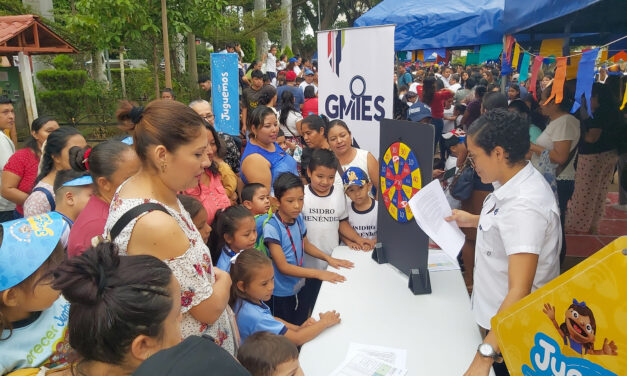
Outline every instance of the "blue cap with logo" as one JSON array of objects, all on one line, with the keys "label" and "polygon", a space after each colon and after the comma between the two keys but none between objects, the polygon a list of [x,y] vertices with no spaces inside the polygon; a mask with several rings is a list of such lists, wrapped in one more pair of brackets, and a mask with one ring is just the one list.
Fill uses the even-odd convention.
[{"label": "blue cap with logo", "polygon": [[3,231],[2,243],[0,247],[0,291],[16,286],[25,280],[40,268],[52,253],[59,242],[65,223],[60,214],[55,212],[43,214],[2,223]]},{"label": "blue cap with logo", "polygon": [[408,108],[407,115],[408,119],[415,122],[419,122],[425,118],[432,116],[430,107],[423,103],[418,101]]},{"label": "blue cap with logo", "polygon": [[351,186],[363,186],[367,184],[369,180],[367,174],[361,168],[355,167],[349,167],[344,173],[342,177],[343,182],[344,186],[344,190]]}]

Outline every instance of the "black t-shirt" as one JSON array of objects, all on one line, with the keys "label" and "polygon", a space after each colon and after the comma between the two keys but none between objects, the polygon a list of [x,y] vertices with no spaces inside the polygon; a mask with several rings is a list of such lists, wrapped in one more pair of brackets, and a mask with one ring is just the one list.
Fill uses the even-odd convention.
[{"label": "black t-shirt", "polygon": [[[600,109],[594,112],[593,118],[589,118],[581,122],[581,141],[579,147],[579,154],[597,154],[617,149],[620,142],[625,138],[625,126],[621,112],[616,109],[609,109],[601,111]],[[601,129],[601,134],[596,143],[588,143],[583,140],[587,131],[594,128]]]}]

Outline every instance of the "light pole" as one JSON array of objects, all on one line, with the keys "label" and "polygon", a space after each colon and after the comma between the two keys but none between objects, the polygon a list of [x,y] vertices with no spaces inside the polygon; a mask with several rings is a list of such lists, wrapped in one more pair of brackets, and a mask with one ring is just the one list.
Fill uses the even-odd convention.
[{"label": "light pole", "polygon": [[318,10],[317,14],[318,16],[318,31],[320,31],[321,27],[321,20],[320,16],[321,12],[320,5],[320,0],[317,0]]},{"label": "light pole", "polygon": [[165,70],[165,86],[168,88],[172,88],[171,70],[168,32],[167,13],[166,0],[161,0],[162,16],[162,23],[163,45],[164,52]]}]

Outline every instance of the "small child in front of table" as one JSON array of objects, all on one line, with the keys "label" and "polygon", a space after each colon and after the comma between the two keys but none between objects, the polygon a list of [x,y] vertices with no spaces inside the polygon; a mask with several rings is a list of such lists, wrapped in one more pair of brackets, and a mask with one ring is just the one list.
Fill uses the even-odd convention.
[{"label": "small child in front of table", "polygon": [[336,259],[321,251],[308,240],[306,226],[301,213],[304,201],[304,187],[300,178],[292,173],[286,172],[278,176],[273,185],[274,193],[278,202],[278,211],[270,219],[264,228],[264,241],[270,253],[274,268],[275,276],[275,284],[273,294],[269,304],[273,315],[294,324],[299,325],[303,324],[307,318],[308,314],[309,303],[303,300],[303,295],[301,289],[304,284],[303,278],[314,278],[334,283],[345,281],[344,277],[336,273],[324,270],[310,268],[304,265],[304,253],[326,262],[334,268],[345,267],[352,267],[353,263],[346,260]]},{"label": "small child in front of table", "polygon": [[[361,238],[376,240],[377,236],[377,223],[378,203],[368,194],[371,190],[372,184],[369,180],[367,175],[360,167],[349,167],[345,172],[343,176],[344,189],[351,202],[348,209],[348,222]],[[360,245],[341,235],[342,241],[352,249],[359,249]]]},{"label": "small child in front of table", "polygon": [[229,273],[231,266],[231,259],[240,252],[245,249],[254,248],[257,237],[256,223],[253,214],[247,209],[243,205],[227,207],[224,211],[218,214],[216,222],[216,231],[218,235],[218,242],[217,246],[221,251],[216,267]]},{"label": "small child in front of table", "polygon": [[208,242],[212,229],[208,222],[208,215],[206,210],[200,201],[194,197],[188,195],[181,194],[177,195],[177,196],[183,207],[190,215],[195,226],[198,229],[205,244]]},{"label": "small child in front of table", "polygon": [[310,317],[303,325],[294,325],[288,321],[273,317],[270,309],[264,302],[271,298],[274,288],[274,270],[272,266],[272,262],[267,256],[255,249],[245,249],[234,258],[230,273],[232,281],[229,303],[236,315],[241,340],[244,344],[248,337],[255,333],[264,331],[284,336],[294,344],[299,346],[313,339],[327,328],[340,322],[339,314],[334,311],[321,313],[319,322]]},{"label": "small child in front of table", "polygon": [[37,368],[41,367],[54,368],[67,365],[72,354],[66,334],[70,304],[51,285],[51,273],[65,258],[64,251],[60,241],[64,226],[64,221],[59,213],[51,212],[45,214],[2,223],[0,230],[1,245],[0,252],[0,375],[22,368]]},{"label": "small child in front of table", "polygon": [[249,337],[247,341],[239,348],[237,359],[253,376],[305,376],[299,362],[299,353],[297,347],[283,336],[265,332],[257,332]]},{"label": "small child in front of table", "polygon": [[53,187],[56,205],[55,211],[60,214],[65,222],[63,233],[60,241],[65,250],[67,247],[70,231],[76,219],[80,213],[85,207],[93,194],[93,180],[91,176],[87,174],[73,170],[62,170],[56,173]]}]

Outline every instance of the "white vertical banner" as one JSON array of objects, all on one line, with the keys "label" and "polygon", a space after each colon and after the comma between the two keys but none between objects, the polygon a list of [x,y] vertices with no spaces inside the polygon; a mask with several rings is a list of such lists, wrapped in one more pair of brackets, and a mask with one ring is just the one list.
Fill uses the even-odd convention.
[{"label": "white vertical banner", "polygon": [[340,119],[346,122],[350,129],[353,137],[362,149],[370,151],[375,157],[379,158],[379,136],[380,120],[393,117],[394,32],[394,25],[354,28],[318,32],[318,38],[319,114],[324,114],[331,120]]}]

